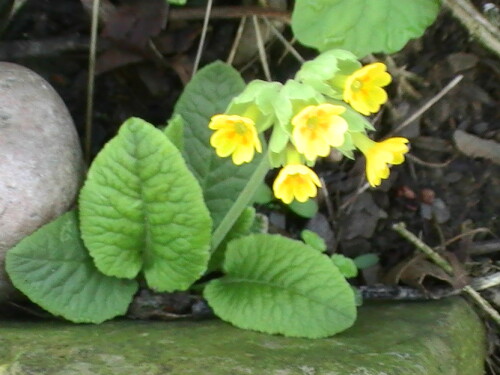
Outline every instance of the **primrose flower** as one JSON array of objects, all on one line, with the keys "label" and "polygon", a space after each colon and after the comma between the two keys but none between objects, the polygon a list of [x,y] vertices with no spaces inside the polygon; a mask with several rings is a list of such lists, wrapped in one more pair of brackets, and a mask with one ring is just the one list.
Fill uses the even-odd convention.
[{"label": "primrose flower", "polygon": [[273,190],[276,197],[284,202],[284,203],[289,204],[295,199],[300,202],[305,202],[311,197],[315,197],[317,194],[317,187],[321,187],[320,180],[313,170],[304,165],[298,164],[289,164],[282,168],[273,184]]},{"label": "primrose flower", "polygon": [[355,71],[346,78],[343,94],[343,100],[351,105],[357,111],[362,114],[367,116],[371,114],[379,111],[381,105],[385,103],[388,99],[387,94],[382,87],[386,86],[391,82],[391,78],[390,74],[386,72],[386,66],[382,63],[372,63],[361,68]]},{"label": "primrose flower", "polygon": [[313,161],[319,156],[323,157],[328,155],[330,151],[330,147],[340,147],[344,142],[344,135],[348,128],[346,120],[340,116],[346,109],[342,106],[326,103],[324,104],[307,106],[292,118],[291,122],[293,126],[292,139],[297,151],[305,155],[306,159]]},{"label": "primrose flower", "polygon": [[381,180],[389,177],[390,172],[389,165],[396,165],[404,163],[404,154],[409,151],[408,143],[408,139],[401,137],[390,138],[380,142],[373,141],[363,134],[359,133],[353,133],[353,139],[355,146],[359,148],[366,157],[366,174],[369,184],[373,187],[379,186],[381,184]]},{"label": "primrose flower", "polygon": [[210,139],[210,143],[215,149],[218,156],[225,157],[232,155],[233,164],[240,165],[245,162],[249,162],[253,159],[254,151],[261,152],[262,150],[261,144],[256,130],[254,121],[249,118],[236,115],[228,115],[220,114],[212,117],[209,125],[209,129],[216,130]]}]

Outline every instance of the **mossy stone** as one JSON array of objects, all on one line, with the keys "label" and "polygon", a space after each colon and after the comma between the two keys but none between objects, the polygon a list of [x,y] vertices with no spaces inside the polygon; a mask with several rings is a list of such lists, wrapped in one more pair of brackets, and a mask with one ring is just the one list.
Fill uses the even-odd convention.
[{"label": "mossy stone", "polygon": [[483,375],[485,354],[485,330],[474,309],[459,297],[445,300],[413,303],[374,303],[361,307],[358,321],[352,328],[334,337],[316,340],[288,338],[241,330],[218,320],[162,322],[117,320],[98,325],[78,325],[56,321],[50,322],[0,321],[0,375],[32,374],[37,375],[108,375],[112,374],[157,375],[248,375],[402,375]]}]

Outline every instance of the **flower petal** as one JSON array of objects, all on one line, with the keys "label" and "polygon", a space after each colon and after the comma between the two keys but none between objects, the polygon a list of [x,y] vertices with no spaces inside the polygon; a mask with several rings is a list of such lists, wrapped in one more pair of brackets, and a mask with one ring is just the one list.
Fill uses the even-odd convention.
[{"label": "flower petal", "polygon": [[303,165],[297,164],[290,164],[282,168],[273,184],[273,190],[276,197],[287,204],[291,203],[293,199],[295,199],[300,202],[304,202],[311,197],[317,196],[317,187],[322,186],[318,177],[311,169]]},{"label": "flower petal", "polygon": [[374,63],[365,66],[354,72],[347,78],[343,93],[343,100],[350,104],[355,110],[365,115],[369,115],[378,111],[381,105],[387,101],[387,94],[382,87],[386,86],[391,82],[391,78],[390,74],[386,72],[386,66],[381,63]]},{"label": "flower petal", "polygon": [[372,187],[380,185],[382,179],[388,178],[390,174],[389,166],[392,165],[401,164],[404,160],[404,155],[409,149],[406,143],[409,141],[405,138],[399,137],[394,137],[381,142],[375,143],[368,149],[363,151],[367,160],[366,163],[366,173],[367,179]]},{"label": "flower petal", "polygon": [[215,148],[217,156],[226,157],[232,155],[232,159],[235,164],[239,165],[245,162],[250,162],[253,158],[255,151],[262,152],[262,147],[253,120],[249,118],[236,115],[214,115],[211,119],[208,127],[216,131],[210,138],[210,144]]}]

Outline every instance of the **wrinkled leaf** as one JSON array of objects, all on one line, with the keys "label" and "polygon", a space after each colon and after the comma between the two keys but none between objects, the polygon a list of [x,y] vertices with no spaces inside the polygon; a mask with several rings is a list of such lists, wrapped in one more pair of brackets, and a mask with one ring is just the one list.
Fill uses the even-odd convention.
[{"label": "wrinkled leaf", "polygon": [[439,10],[439,0],[420,0],[416,1],[384,0],[296,0],[292,16],[292,30],[299,41],[305,45],[316,48],[321,51],[338,48],[347,50],[360,57],[377,52],[393,53],[399,50],[411,39],[420,37],[428,26],[434,22]]},{"label": "wrinkled leaf", "polygon": [[176,146],[178,150],[182,152],[184,148],[184,121],[180,115],[176,115],[170,119],[167,126],[164,130],[164,134],[168,137],[171,142]]},{"label": "wrinkled leaf", "polygon": [[352,325],[356,316],[355,298],[352,289],[328,257],[302,243],[281,236],[261,234],[248,236],[232,241],[227,248],[224,266],[225,276],[210,282],[205,289],[204,295],[217,316],[239,327],[274,334],[278,333],[286,336],[316,338],[326,337],[346,329]]},{"label": "wrinkled leaf", "polygon": [[117,136],[107,143],[91,165],[86,182],[81,191],[79,201],[82,237],[100,271],[110,276],[134,278],[142,271],[149,286],[159,291],[184,290],[203,274],[208,264],[211,223],[208,211],[203,201],[201,189],[185,164],[180,153],[162,132],[141,119],[131,118],[124,123]]},{"label": "wrinkled leaf", "polygon": [[204,198],[216,228],[245,186],[260,159],[259,153],[251,163],[238,166],[233,164],[231,158],[221,158],[216,155],[215,150],[210,146],[209,139],[214,132],[207,127],[211,117],[216,114],[224,113],[231,99],[242,91],[245,86],[238,72],[228,65],[220,62],[215,62],[201,69],[186,87],[175,107],[174,113],[182,116],[185,124],[184,137],[185,141],[184,150],[185,160],[202,187]]},{"label": "wrinkled leaf", "polygon": [[6,269],[13,284],[31,300],[52,314],[79,323],[98,323],[126,313],[129,304],[138,286],[136,281],[119,279],[102,274],[95,266],[80,238],[76,212],[69,212],[43,227],[24,239],[8,252],[6,258]]}]

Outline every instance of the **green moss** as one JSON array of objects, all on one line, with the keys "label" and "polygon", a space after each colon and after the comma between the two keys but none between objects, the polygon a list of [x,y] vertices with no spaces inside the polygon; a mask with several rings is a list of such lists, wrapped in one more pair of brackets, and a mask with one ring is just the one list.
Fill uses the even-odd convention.
[{"label": "green moss", "polygon": [[63,322],[0,322],[0,375],[30,374],[81,375],[135,374],[148,375],[187,375],[191,374],[224,375],[268,374],[275,375],[442,375],[482,375],[485,355],[485,334],[481,322],[472,309],[460,297],[448,300],[419,303],[386,303],[370,304],[361,308],[359,319],[352,329],[331,338],[318,340],[294,339],[240,330],[218,320],[190,322],[160,322],[114,321],[98,325],[75,325]]}]

